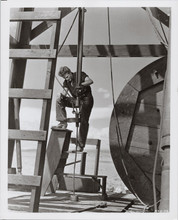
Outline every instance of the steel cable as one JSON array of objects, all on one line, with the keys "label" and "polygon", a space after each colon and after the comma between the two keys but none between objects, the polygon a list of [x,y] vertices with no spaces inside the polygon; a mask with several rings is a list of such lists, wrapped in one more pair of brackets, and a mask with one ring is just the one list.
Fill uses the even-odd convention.
[{"label": "steel cable", "polygon": [[[121,162],[123,166],[126,176],[128,180],[128,182],[131,188],[133,193],[136,197],[141,203],[142,204],[145,206],[145,205],[140,199],[137,195],[133,188],[129,178],[127,169],[125,163],[123,159],[122,153],[120,147],[121,149],[121,145],[123,148],[123,142],[120,128],[118,120],[117,113],[115,107],[115,99],[114,95],[113,74],[112,63],[112,59],[111,54],[109,54],[110,66],[111,84],[112,94],[113,108],[114,116],[116,124],[116,131],[118,143],[121,156]],[[109,43],[109,47],[111,44],[111,38],[110,21],[109,8],[107,8],[108,27],[108,33]]]}]

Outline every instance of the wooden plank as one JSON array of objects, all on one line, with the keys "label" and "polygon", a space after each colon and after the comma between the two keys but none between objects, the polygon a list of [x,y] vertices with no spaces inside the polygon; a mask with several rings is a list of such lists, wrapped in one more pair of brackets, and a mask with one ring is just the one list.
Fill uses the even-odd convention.
[{"label": "wooden plank", "polygon": [[11,12],[10,15],[10,21],[38,21],[53,20],[57,20],[61,18],[61,12],[59,11],[50,11],[50,10],[48,11],[47,10],[38,12],[37,11],[31,12],[28,11],[24,12]]},{"label": "wooden plank", "polygon": [[39,131],[27,130],[23,130],[9,129],[8,135],[10,140],[21,140],[38,141],[46,141],[46,131]]},{"label": "wooden plank", "polygon": [[[103,175],[99,175],[95,176],[97,175],[86,174],[82,175],[81,174],[77,174],[74,176],[82,178],[88,177],[95,178],[107,178],[107,176]],[[72,174],[68,173],[61,173],[58,175],[63,175],[69,177],[73,177],[73,174],[71,173]]]},{"label": "wooden plank", "polygon": [[54,49],[10,49],[10,58],[14,58],[19,59],[21,58],[26,59],[42,59],[55,58],[56,56],[56,50]]},{"label": "wooden plank", "polygon": [[[122,137],[122,142],[123,146],[125,146],[127,142],[127,140],[129,133],[131,124],[133,119],[136,106],[136,102],[138,98],[139,94],[135,89],[128,84],[127,84],[123,90],[117,101],[115,105],[116,113],[117,111],[117,115],[116,117],[119,125],[120,131],[120,133]],[[114,113],[114,110],[111,117],[111,121],[110,123],[114,125],[111,127],[110,128],[110,140],[111,144],[118,143],[118,138],[116,134],[116,129],[117,125]],[[126,101],[127,99],[127,103]]]},{"label": "wooden plank", "polygon": [[[62,154],[63,150],[68,150],[69,145],[67,147],[65,144],[66,139],[67,139],[69,144],[70,137],[70,133],[68,130],[62,131],[56,131],[52,130],[51,133],[48,144],[48,147],[46,151],[45,166],[44,175],[43,177],[42,190],[41,194],[44,195],[47,190],[48,187],[59,164],[59,162],[61,159]],[[62,165],[64,166],[59,168],[64,168],[65,164]],[[67,158],[64,158],[66,159],[62,161],[66,161]],[[50,159],[53,158],[53,160]],[[64,149],[65,148],[67,149]]]},{"label": "wooden plank", "polygon": [[135,147],[143,149],[146,149],[150,151],[155,151],[158,143],[158,139],[160,130],[156,128],[147,127],[145,126],[133,125],[129,136],[129,140],[128,142],[129,148],[131,147]]},{"label": "wooden plank", "polygon": [[163,100],[163,81],[160,83],[159,83],[154,86],[152,86],[152,87],[145,90],[139,93],[139,96],[138,103],[140,103],[158,106],[162,106]]},{"label": "wooden plank", "polygon": [[[81,177],[75,177],[75,192],[82,192],[95,193],[99,192],[100,188],[100,181],[98,178],[95,182],[91,177],[79,176]],[[70,176],[62,176],[60,180],[59,187],[59,189],[63,190],[72,191],[73,191],[73,177],[72,175]]]},{"label": "wooden plank", "polygon": [[[137,164],[141,167],[143,171],[152,174],[153,172],[154,162],[155,156],[155,152],[151,150],[144,148],[135,147],[131,147],[129,151],[129,153],[134,159]],[[158,164],[160,165],[162,161],[163,157],[163,152],[159,152],[158,156],[157,163]],[[160,175],[161,173],[161,166],[158,166],[157,170],[156,168],[156,175]],[[146,163],[144,162],[147,161]],[[156,150],[155,148],[154,150]]]},{"label": "wooden plank", "polygon": [[129,85],[130,85],[138,91],[142,91],[147,89],[159,83],[163,82],[166,69],[167,59],[167,57],[163,57],[163,58],[157,60],[147,66],[141,70],[129,81]]},{"label": "wooden plank", "polygon": [[160,128],[160,123],[162,107],[161,106],[157,106],[146,104],[144,104],[140,103],[139,105],[138,103],[135,112],[135,116],[133,122],[133,124],[155,128]]},{"label": "wooden plank", "polygon": [[[32,29],[31,33],[30,40],[32,40],[41,34],[53,25],[53,22],[51,21],[45,21],[39,24],[39,25]],[[65,17],[67,15],[76,8],[58,8],[58,10],[61,10],[61,18]],[[43,9],[40,9],[44,11],[44,7]],[[56,11],[56,8],[55,9]]]},{"label": "wooden plank", "polygon": [[[93,145],[97,146],[100,142],[100,140],[98,139],[90,139],[90,138],[86,140],[86,145]],[[74,144],[76,143],[76,138],[71,138],[71,143]]]},{"label": "wooden plank", "polygon": [[40,186],[41,177],[39,176],[33,176],[13,174],[8,174],[8,184],[17,185],[33,186],[38,186],[36,187]]},{"label": "wooden plank", "polygon": [[[81,212],[79,213],[83,212],[83,215],[87,214],[91,215],[88,212],[98,215],[102,215],[105,213],[118,213],[122,211],[133,199],[135,204],[137,200],[134,196],[130,196],[128,199],[128,193],[126,198],[122,198],[124,196],[118,193],[110,193],[111,200],[107,201],[107,206],[104,208],[95,208],[97,209],[91,208],[96,205],[100,205],[102,203],[101,198],[101,194],[99,193],[85,193],[79,194],[79,197],[80,201],[78,202],[71,202],[69,199],[69,193],[66,193],[66,191],[57,191],[57,193],[43,197],[41,197],[40,202],[39,212],[42,213],[48,213],[48,216],[51,212],[54,215],[53,213],[60,213],[57,215],[67,215],[64,213],[70,213],[69,215],[72,215],[71,212],[74,213]],[[15,194],[16,195],[9,198],[9,202],[8,207],[10,210],[7,211],[11,212],[12,209],[14,214],[15,213],[28,212],[28,208],[29,198],[28,194],[24,195],[19,193],[20,192],[16,192]],[[145,209],[144,205],[139,203],[140,210],[141,214]]]},{"label": "wooden plank", "polygon": [[51,90],[35,89],[22,89],[10,88],[9,91],[9,98],[15,98],[32,99],[51,99],[52,95],[52,91]]}]

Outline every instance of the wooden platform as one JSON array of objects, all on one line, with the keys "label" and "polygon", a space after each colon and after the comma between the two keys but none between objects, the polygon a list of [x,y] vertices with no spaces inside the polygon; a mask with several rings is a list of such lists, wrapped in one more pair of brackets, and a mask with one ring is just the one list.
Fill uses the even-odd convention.
[{"label": "wooden platform", "polygon": [[[70,196],[74,193],[66,191],[58,191],[55,193],[50,194],[41,197],[40,201],[39,210],[40,213],[45,213],[49,212],[50,213],[59,212],[72,213],[89,212],[106,213],[110,212],[114,213],[127,212],[136,212],[140,213],[145,212],[149,211],[130,193],[125,194],[119,193],[108,193],[108,201],[101,201],[101,193],[75,193],[75,195],[78,195],[79,201],[75,202],[76,201],[71,201]],[[30,193],[26,192],[9,191],[8,207],[10,212],[28,212],[30,199]],[[103,208],[100,207],[96,208],[93,207],[102,205],[103,203],[107,206]]]}]

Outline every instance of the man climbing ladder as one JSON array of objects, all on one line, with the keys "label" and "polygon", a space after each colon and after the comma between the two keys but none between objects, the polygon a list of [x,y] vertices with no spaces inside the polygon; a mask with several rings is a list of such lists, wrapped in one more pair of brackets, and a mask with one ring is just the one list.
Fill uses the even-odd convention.
[{"label": "man climbing ladder", "polygon": [[[93,105],[93,98],[91,89],[90,85],[93,84],[93,80],[84,72],[81,72],[81,83],[79,87],[77,84],[77,74],[75,71],[74,73],[66,66],[60,68],[58,75],[64,78],[63,89],[62,93],[58,96],[57,95],[56,106],[56,120],[60,122],[58,125],[59,128],[66,129],[67,127],[67,120],[66,107],[75,108],[75,107],[79,107],[80,122],[79,135],[77,150],[78,151],[83,151],[87,137],[89,125],[89,119]],[[70,92],[71,96],[66,96],[70,94],[69,93]]]}]

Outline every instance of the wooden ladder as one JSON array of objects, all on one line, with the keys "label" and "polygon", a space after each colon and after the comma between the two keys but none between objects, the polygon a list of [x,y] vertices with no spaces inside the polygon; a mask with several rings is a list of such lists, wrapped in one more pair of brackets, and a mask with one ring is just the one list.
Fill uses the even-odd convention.
[{"label": "wooden ladder", "polygon": [[[18,22],[16,35],[16,39],[10,36],[10,43],[11,47],[10,52],[10,58],[12,61],[10,74],[9,105],[9,130],[8,139],[9,137],[8,146],[8,169],[11,171],[15,140],[17,151],[19,154],[21,149],[20,143],[21,140],[36,141],[38,142],[37,147],[35,164],[34,175],[8,174],[8,182],[9,186],[20,185],[26,186],[31,188],[31,195],[29,211],[34,212],[38,212],[40,199],[41,188],[44,166],[46,148],[49,125],[51,106],[56,66],[61,22],[61,18],[71,11],[71,9],[65,10],[63,14],[59,8],[52,10],[44,9],[36,11],[32,8],[26,8],[19,11],[10,13],[10,22]],[[21,99],[43,99],[40,126],[38,131],[26,130],[20,130],[19,114]],[[27,59],[48,59],[45,84],[44,89],[23,89],[23,85],[24,81]],[[48,49],[31,49],[30,41],[49,28],[51,26],[51,41]],[[39,25],[32,29],[32,21],[42,21]]]}]

